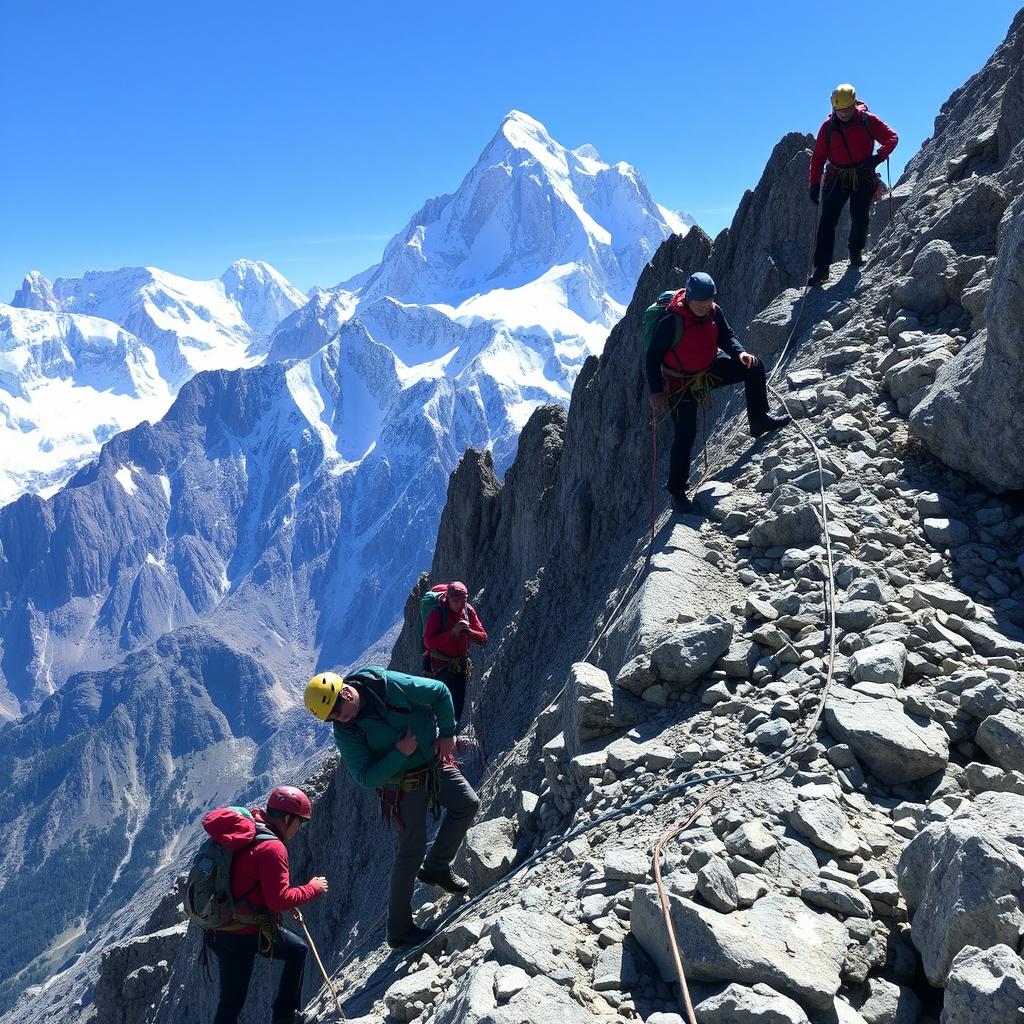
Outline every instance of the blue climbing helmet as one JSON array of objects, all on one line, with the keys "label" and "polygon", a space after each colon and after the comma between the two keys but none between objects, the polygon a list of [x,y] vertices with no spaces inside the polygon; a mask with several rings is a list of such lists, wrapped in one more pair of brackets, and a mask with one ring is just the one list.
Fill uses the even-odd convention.
[{"label": "blue climbing helmet", "polygon": [[697,301],[713,299],[717,293],[715,282],[709,274],[702,272],[698,272],[691,275],[686,282],[685,289],[687,299]]}]

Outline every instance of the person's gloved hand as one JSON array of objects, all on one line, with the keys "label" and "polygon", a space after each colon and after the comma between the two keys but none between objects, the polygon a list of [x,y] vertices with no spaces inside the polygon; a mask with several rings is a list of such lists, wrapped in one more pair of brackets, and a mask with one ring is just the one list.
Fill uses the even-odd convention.
[{"label": "person's gloved hand", "polygon": [[870,157],[868,161],[872,167],[872,168],[877,169],[883,162],[884,164],[886,158],[876,154]]},{"label": "person's gloved hand", "polygon": [[811,185],[809,188],[809,197],[811,202],[815,205],[817,205],[819,201],[819,186]]}]

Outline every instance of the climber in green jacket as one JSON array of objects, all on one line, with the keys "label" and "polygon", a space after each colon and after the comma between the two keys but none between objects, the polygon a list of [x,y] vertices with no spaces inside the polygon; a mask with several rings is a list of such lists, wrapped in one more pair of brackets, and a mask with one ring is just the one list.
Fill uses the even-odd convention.
[{"label": "climber in green jacket", "polygon": [[[479,808],[479,799],[454,762],[455,717],[451,694],[443,682],[366,665],[343,678],[334,672],[319,673],[310,680],[305,691],[305,705],[317,719],[332,722],[335,743],[351,775],[362,787],[378,789],[385,821],[398,825],[398,847],[390,881],[387,939],[392,948],[420,944],[431,932],[413,924],[411,901],[416,878],[454,894],[466,893],[470,884],[452,871],[451,864]],[[438,817],[442,808],[446,813],[428,854],[426,848],[428,808]]]}]

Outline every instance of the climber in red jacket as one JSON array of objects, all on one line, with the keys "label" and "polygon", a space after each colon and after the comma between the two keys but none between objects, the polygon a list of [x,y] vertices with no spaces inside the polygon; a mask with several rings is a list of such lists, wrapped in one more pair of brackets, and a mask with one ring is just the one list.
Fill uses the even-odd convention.
[{"label": "climber in red jacket", "polygon": [[[219,963],[220,993],[214,1024],[236,1024],[244,1004],[256,955],[283,961],[284,966],[272,1010],[272,1024],[303,1024],[308,1020],[299,1009],[303,971],[308,947],[300,936],[279,926],[277,916],[328,892],[327,878],[319,875],[304,885],[291,886],[286,845],[311,816],[311,803],[304,792],[293,786],[280,786],[271,791],[265,810],[257,809],[250,811],[257,824],[256,840],[233,854],[230,877],[231,893],[240,910],[237,923],[207,932],[207,941]],[[231,828],[231,816],[223,815],[224,828]],[[216,840],[230,838],[216,835],[211,824],[207,829]]]},{"label": "climber in red jacket", "polygon": [[425,656],[431,676],[445,683],[452,695],[456,725],[461,719],[472,666],[469,654],[470,644],[484,645],[489,636],[472,605],[468,601],[468,590],[464,582],[454,581],[448,585],[444,602],[430,613],[426,621],[423,634]]},{"label": "climber in red jacket", "polygon": [[[821,204],[812,272],[808,280],[810,286],[822,285],[828,278],[834,247],[836,227],[846,201],[850,201],[851,227],[848,245],[851,267],[863,266],[863,250],[866,243],[871,207],[878,183],[876,168],[887,159],[898,143],[898,135],[858,100],[853,85],[841,84],[832,93],[832,111],[819,130],[810,162],[808,184],[811,203]],[[876,142],[880,145],[877,153],[873,150]]]}]

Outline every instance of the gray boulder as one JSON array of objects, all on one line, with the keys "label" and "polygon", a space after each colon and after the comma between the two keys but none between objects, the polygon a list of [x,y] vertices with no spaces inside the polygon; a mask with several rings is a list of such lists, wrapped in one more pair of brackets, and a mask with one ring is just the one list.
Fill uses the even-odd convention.
[{"label": "gray boulder", "polygon": [[822,535],[822,523],[814,497],[791,484],[782,484],[771,493],[766,510],[751,529],[749,535],[751,544],[766,547],[804,547],[818,542]]},{"label": "gray boulder", "polygon": [[499,977],[502,967],[489,961],[472,968],[457,980],[432,1020],[436,1024],[519,1024],[539,1020],[556,1020],[561,1024],[592,1024],[593,1016],[573,999],[568,990],[543,975],[534,976],[528,985],[520,989],[499,1006],[498,993],[503,991]]},{"label": "gray boulder", "polygon": [[621,688],[615,687],[604,671],[588,663],[578,662],[572,665],[561,698],[563,731],[569,753],[575,755],[586,741],[633,725],[649,716],[649,709]]},{"label": "gray boulder", "polygon": [[925,533],[929,541],[937,548],[948,548],[957,547],[966,543],[970,538],[970,531],[966,524],[954,518],[938,517],[925,518],[923,525]]},{"label": "gray boulder", "polygon": [[716,910],[725,913],[735,910],[738,905],[738,895],[735,877],[720,857],[713,857],[697,872],[697,885],[696,890],[705,901]]},{"label": "gray boulder", "polygon": [[659,678],[674,686],[684,688],[690,686],[713,667],[715,663],[729,648],[733,632],[733,624],[712,617],[705,622],[691,624],[678,628],[669,639],[655,649],[652,656],[652,664]]},{"label": "gray boulder", "polygon": [[954,958],[947,980],[940,1024],[1016,1024],[1021,1020],[1024,1003],[1024,961],[1006,944],[998,944],[986,949],[981,949],[975,946],[965,946]]},{"label": "gray boulder", "polygon": [[436,991],[440,991],[439,970],[435,967],[429,967],[423,970],[416,971],[406,975],[391,985],[384,995],[384,1002],[392,1018],[406,1022],[414,1020],[423,1011],[414,1004],[430,1004]]},{"label": "gray boulder", "polygon": [[[670,892],[669,897],[670,914],[681,955],[691,978],[707,981],[737,981],[749,984],[763,982],[819,1010],[830,1007],[840,985],[840,971],[846,952],[847,930],[833,917],[811,910],[801,900],[778,895],[765,896],[748,909],[723,915]],[[657,890],[653,885],[636,888],[631,911],[631,931],[659,968],[665,981],[675,980],[675,970]]]},{"label": "gray boulder", "polygon": [[518,966],[532,976],[553,974],[557,971],[576,968],[575,952],[578,939],[574,929],[557,918],[547,914],[515,908],[499,914],[490,934],[497,962]]},{"label": "gray boulder", "polygon": [[615,943],[604,948],[599,955],[594,974],[594,987],[597,992],[611,990],[628,991],[639,981],[639,971],[636,963],[634,939],[628,938],[625,943]]},{"label": "gray boulder", "polygon": [[694,1006],[697,1019],[704,1024],[809,1024],[809,1019],[803,1009],[797,1003],[765,984],[759,983],[750,988],[735,983],[730,985],[722,992],[703,1000]]},{"label": "gray boulder", "polygon": [[1024,771],[1024,714],[1009,709],[1005,709],[983,720],[976,733],[976,743],[1001,767],[1007,770]]},{"label": "gray boulder", "polygon": [[510,818],[500,817],[478,823],[470,828],[460,852],[460,864],[464,864],[474,889],[486,888],[504,876],[514,863],[517,855],[515,844],[517,833],[517,823]]},{"label": "gray boulder", "polygon": [[894,311],[904,308],[923,315],[933,315],[941,311],[950,301],[950,295],[957,277],[957,262],[956,253],[948,242],[941,239],[934,239],[925,245],[915,259],[909,276],[899,280],[893,289],[890,306]]},{"label": "gray boulder", "polygon": [[942,986],[956,954],[967,945],[986,947],[1002,942],[1016,948],[1024,923],[1020,895],[1024,879],[1024,797],[1012,793],[985,792],[944,821],[929,825],[906,846],[897,867],[897,881],[911,913],[912,941],[919,952],[926,975],[932,984]]},{"label": "gray boulder", "polygon": [[910,987],[895,984],[882,978],[868,978],[863,990],[851,998],[853,1005],[867,1024],[917,1024],[921,1008],[920,1000]]},{"label": "gray boulder", "polygon": [[943,769],[949,759],[949,741],[945,730],[936,723],[907,713],[901,703],[894,698],[869,696],[845,687],[835,687],[825,710],[826,723],[833,736],[850,746],[860,762],[885,784],[894,784],[918,780]]},{"label": "gray boulder", "polygon": [[852,655],[852,674],[857,681],[887,683],[897,686],[901,685],[906,664],[907,654],[906,647],[897,641],[886,641],[857,651]]},{"label": "gray boulder", "polygon": [[840,806],[836,801],[826,798],[818,798],[810,800],[799,801],[789,816],[790,825],[816,846],[838,856],[847,857],[856,854],[860,847],[860,840],[849,824]]}]

